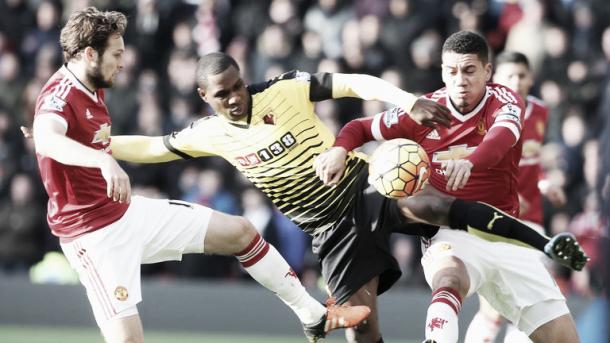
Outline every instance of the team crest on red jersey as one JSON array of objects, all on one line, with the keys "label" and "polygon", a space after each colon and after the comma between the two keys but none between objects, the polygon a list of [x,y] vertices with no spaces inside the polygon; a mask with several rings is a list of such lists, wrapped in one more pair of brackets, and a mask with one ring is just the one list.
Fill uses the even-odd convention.
[{"label": "team crest on red jersey", "polygon": [[486,126],[483,120],[479,120],[476,125],[477,133],[480,135],[485,135],[487,132]]}]

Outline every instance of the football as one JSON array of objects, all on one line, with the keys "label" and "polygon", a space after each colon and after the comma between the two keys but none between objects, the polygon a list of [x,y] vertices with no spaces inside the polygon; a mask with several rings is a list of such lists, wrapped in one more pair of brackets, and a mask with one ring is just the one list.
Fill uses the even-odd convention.
[{"label": "football", "polygon": [[373,153],[369,161],[369,183],[373,185],[379,193],[389,198],[395,199],[415,194],[423,188],[428,179],[429,173],[429,159],[425,150],[418,144],[410,140],[400,138],[383,142]]}]

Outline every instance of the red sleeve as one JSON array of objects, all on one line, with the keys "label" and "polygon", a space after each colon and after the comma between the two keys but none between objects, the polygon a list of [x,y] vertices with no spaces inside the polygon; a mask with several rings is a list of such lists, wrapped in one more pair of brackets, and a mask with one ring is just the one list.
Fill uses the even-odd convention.
[{"label": "red sleeve", "polygon": [[347,151],[351,151],[367,142],[374,140],[371,131],[371,126],[373,122],[372,116],[367,118],[361,118],[353,120],[348,123],[342,128],[337,136],[333,146],[337,146],[345,148]]},{"label": "red sleeve", "polygon": [[473,164],[472,171],[482,171],[494,166],[500,162],[514,144],[515,137],[509,129],[502,127],[494,127],[486,134],[482,142],[478,146],[472,154],[465,158]]},{"label": "red sleeve", "polygon": [[342,128],[336,139],[334,146],[340,146],[349,151],[362,145],[367,142],[375,140],[382,141],[397,138],[405,138],[412,139],[413,134],[411,133],[415,124],[410,118],[402,109],[396,107],[391,109],[377,114],[371,117],[357,119],[350,122]]}]

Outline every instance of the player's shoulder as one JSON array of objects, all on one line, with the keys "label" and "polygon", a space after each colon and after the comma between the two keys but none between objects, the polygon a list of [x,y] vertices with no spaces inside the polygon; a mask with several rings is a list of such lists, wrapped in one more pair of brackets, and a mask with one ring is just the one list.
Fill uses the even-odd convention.
[{"label": "player's shoulder", "polygon": [[71,79],[59,70],[52,76],[42,88],[38,98],[38,111],[45,111],[62,112],[68,102],[73,100],[75,87]]},{"label": "player's shoulder", "polygon": [[487,85],[487,90],[490,95],[490,100],[503,104],[507,104],[511,103],[516,104],[523,104],[523,99],[514,91],[508,87],[500,84],[495,83],[491,83]]},{"label": "player's shoulder", "polygon": [[442,102],[441,103],[445,101],[447,96],[447,91],[445,87],[444,87],[432,92],[423,95],[424,98],[438,102]]},{"label": "player's shoulder", "polygon": [[275,87],[288,86],[289,83],[294,82],[310,82],[311,76],[309,73],[297,70],[291,70],[276,77],[271,79],[264,82],[252,84],[248,86],[248,90],[251,95],[267,91],[267,90]]},{"label": "player's shoulder", "polygon": [[212,115],[207,115],[192,122],[191,123],[187,128],[191,128],[191,129],[199,127],[206,127],[211,126],[217,124],[219,119],[220,119],[219,115],[215,114],[210,114]]},{"label": "player's shoulder", "polygon": [[531,103],[534,108],[538,108],[546,111],[547,110],[547,106],[545,102],[541,99],[537,97],[532,95],[528,95],[526,99],[528,103]]}]

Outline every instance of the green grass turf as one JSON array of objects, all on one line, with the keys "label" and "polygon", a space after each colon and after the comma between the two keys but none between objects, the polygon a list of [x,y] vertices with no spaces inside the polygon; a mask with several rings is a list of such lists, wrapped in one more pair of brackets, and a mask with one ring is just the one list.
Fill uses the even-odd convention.
[{"label": "green grass turf", "polygon": [[[89,328],[34,326],[0,325],[0,342],[5,343],[104,343],[97,329]],[[302,343],[306,342],[305,337],[293,336],[269,336],[253,334],[237,334],[233,335],[229,334],[208,333],[196,332],[163,332],[148,330],[145,333],[146,343],[239,343]],[[331,337],[323,342],[330,343],[334,343],[345,342],[342,332],[331,333]]]}]

